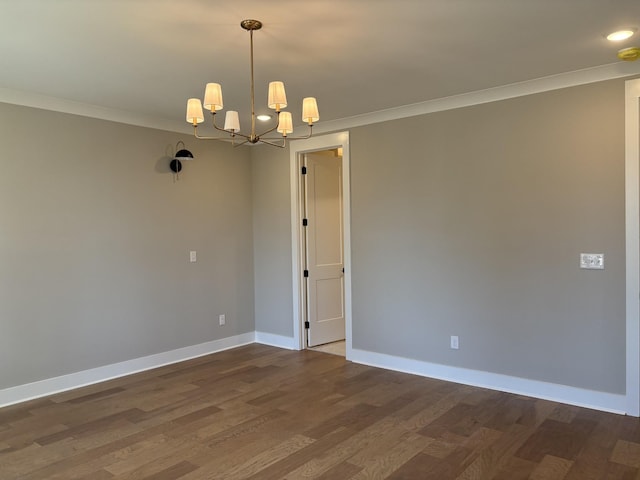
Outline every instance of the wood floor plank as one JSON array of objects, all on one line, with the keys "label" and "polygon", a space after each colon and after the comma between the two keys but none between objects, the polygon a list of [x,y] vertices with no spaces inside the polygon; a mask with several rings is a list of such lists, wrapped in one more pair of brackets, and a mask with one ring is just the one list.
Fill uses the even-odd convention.
[{"label": "wood floor plank", "polygon": [[593,421],[579,419],[575,418],[571,423],[565,423],[552,420],[546,420],[527,441],[519,450],[516,455],[522,458],[536,462],[542,461],[545,455],[552,455],[570,460],[574,460],[583,447],[589,435],[596,425]]},{"label": "wood floor plank", "polygon": [[561,480],[565,479],[574,462],[562,458],[546,455],[533,471],[530,477],[531,480]]},{"label": "wood floor plank", "polygon": [[[405,464],[418,455],[424,455],[420,453],[432,440],[421,435],[413,433],[408,433],[402,437],[402,441],[376,456],[368,459],[361,465],[363,468],[361,472],[352,478],[355,480],[391,478],[390,475],[402,468]],[[423,475],[427,472],[420,472]],[[396,478],[402,478],[401,475]]]},{"label": "wood floor plank", "polygon": [[175,480],[182,477],[186,474],[197,470],[197,466],[185,461],[182,461],[161,471],[151,475],[145,477],[145,480]]},{"label": "wood floor plank", "polygon": [[150,463],[155,461],[164,456],[171,456],[171,452],[176,450],[177,442],[172,442],[164,435],[157,435],[149,439],[139,442],[129,448],[120,450],[118,454],[112,457],[113,461],[103,465],[103,469],[111,473],[115,476],[123,476],[128,473]]},{"label": "wood floor plank", "polygon": [[356,476],[362,469],[361,467],[358,467],[348,462],[342,462],[332,468],[321,475],[316,477],[315,476],[316,480],[347,480],[352,478]]},{"label": "wood floor plank", "polygon": [[294,435],[294,436],[270,448],[266,449],[242,463],[240,463],[225,472],[225,477],[229,480],[246,478],[251,476],[278,462],[296,452],[313,444],[316,440],[300,435]]},{"label": "wood floor plank", "polygon": [[112,480],[288,479],[309,478],[340,480],[344,479],[531,480],[640,480],[640,423],[638,419],[420,377],[346,362],[343,357],[312,351],[292,351],[254,344],[0,409],[0,480]]},{"label": "wood floor plank", "polygon": [[[379,421],[360,431],[343,441],[335,445],[324,453],[313,458],[288,474],[292,478],[298,477],[309,478],[324,475],[333,468],[349,460],[353,463],[358,463],[357,453],[360,459],[369,451],[371,447],[375,448],[381,444],[381,438],[388,440],[392,438],[398,438],[407,432],[398,420],[391,417],[384,417]],[[391,447],[392,443],[387,445]]]}]

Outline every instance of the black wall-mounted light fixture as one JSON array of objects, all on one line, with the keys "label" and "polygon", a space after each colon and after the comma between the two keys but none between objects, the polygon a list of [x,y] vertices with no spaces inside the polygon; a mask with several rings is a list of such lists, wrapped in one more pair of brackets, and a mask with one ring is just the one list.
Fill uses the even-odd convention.
[{"label": "black wall-mounted light fixture", "polygon": [[[178,174],[182,169],[182,161],[189,161],[194,159],[193,155],[190,151],[186,149],[184,142],[178,141],[176,145],[176,153],[173,158],[170,162],[169,166],[172,172]],[[182,145],[181,149],[178,148]]]}]

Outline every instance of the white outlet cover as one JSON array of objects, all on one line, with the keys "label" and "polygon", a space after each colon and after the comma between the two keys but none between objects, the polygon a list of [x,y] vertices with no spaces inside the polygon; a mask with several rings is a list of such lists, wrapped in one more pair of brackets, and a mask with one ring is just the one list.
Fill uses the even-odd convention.
[{"label": "white outlet cover", "polygon": [[580,253],[580,269],[604,269],[604,254],[598,253]]},{"label": "white outlet cover", "polygon": [[189,254],[189,258],[191,263],[193,263],[197,261],[197,252],[195,251],[190,251]]}]

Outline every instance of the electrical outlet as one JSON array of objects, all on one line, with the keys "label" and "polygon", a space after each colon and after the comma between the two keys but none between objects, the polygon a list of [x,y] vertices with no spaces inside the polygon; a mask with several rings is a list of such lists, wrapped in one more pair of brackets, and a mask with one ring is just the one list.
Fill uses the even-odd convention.
[{"label": "electrical outlet", "polygon": [[451,336],[450,339],[450,348],[453,349],[459,349],[459,337],[457,336]]},{"label": "electrical outlet", "polygon": [[220,314],[222,315],[219,315],[219,325],[222,326],[226,324],[226,319],[224,314]]},{"label": "electrical outlet", "polygon": [[197,260],[197,252],[195,251],[190,251],[189,254],[189,259],[191,263],[195,263]]}]

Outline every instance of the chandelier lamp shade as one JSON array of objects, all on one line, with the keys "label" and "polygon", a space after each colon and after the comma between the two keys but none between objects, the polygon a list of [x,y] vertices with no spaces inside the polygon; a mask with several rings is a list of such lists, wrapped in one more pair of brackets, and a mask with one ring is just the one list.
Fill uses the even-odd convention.
[{"label": "chandelier lamp shade", "polygon": [[[314,123],[319,120],[317,101],[314,97],[307,97],[303,99],[302,112],[302,120],[309,128],[307,136],[293,137],[289,136],[293,133],[293,119],[291,113],[283,110],[287,107],[287,100],[284,83],[280,81],[269,82],[267,107],[276,112],[276,122],[261,133],[256,133],[256,122],[254,84],[254,61],[253,32],[262,28],[262,21],[249,19],[241,21],[240,26],[250,33],[250,62],[251,70],[250,87],[251,129],[248,134],[240,131],[240,121],[238,111],[228,110],[225,115],[224,125],[220,127],[216,122],[216,114],[224,108],[221,84],[211,83],[206,84],[203,102],[197,98],[190,98],[187,102],[186,121],[192,125],[195,138],[203,139],[231,140],[234,146],[262,143],[278,147],[285,147],[287,139],[302,139],[311,137]],[[198,131],[198,125],[205,121],[204,110],[209,111],[212,117],[212,124],[215,129],[226,134],[221,136],[201,136]],[[269,137],[276,132],[281,136]],[[239,136],[240,142],[235,142]]]}]

